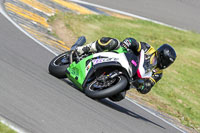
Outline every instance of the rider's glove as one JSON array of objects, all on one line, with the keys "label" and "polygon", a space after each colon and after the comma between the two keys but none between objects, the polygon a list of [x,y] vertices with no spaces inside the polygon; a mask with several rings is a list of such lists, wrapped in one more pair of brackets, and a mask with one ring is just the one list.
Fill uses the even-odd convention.
[{"label": "rider's glove", "polygon": [[82,47],[77,47],[76,49],[79,55],[81,55],[85,53],[88,53],[90,50],[91,49],[87,46],[80,46]]},{"label": "rider's glove", "polygon": [[145,80],[144,82],[137,87],[137,91],[143,94],[146,94],[147,93],[151,90],[152,86],[153,86],[151,81],[149,80]]}]

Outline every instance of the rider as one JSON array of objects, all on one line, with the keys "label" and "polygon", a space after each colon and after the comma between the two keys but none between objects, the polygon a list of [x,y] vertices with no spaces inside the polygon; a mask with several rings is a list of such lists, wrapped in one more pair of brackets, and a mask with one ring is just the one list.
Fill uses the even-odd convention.
[{"label": "rider", "polygon": [[[146,79],[142,79],[143,82],[139,82],[135,84],[134,85],[139,93],[145,94],[148,93],[155,84],[156,83],[160,80],[163,74],[163,69],[167,68],[170,65],[175,61],[176,57],[176,53],[174,49],[168,44],[164,44],[162,45],[156,50],[151,46],[148,44],[144,42],[138,42],[133,38],[127,38],[121,42],[117,39],[108,37],[102,37],[102,38],[96,41],[89,44],[83,46],[77,47],[78,54],[82,54],[90,52],[95,52],[110,51],[118,49],[119,47],[123,47],[127,49],[129,52],[130,50],[133,52],[137,55],[139,54],[141,50],[144,50],[145,56],[145,62],[144,67],[146,72],[152,71],[152,75],[150,78]],[[115,101],[119,101],[123,99],[125,96],[126,91],[124,91],[110,98],[111,99]]]}]

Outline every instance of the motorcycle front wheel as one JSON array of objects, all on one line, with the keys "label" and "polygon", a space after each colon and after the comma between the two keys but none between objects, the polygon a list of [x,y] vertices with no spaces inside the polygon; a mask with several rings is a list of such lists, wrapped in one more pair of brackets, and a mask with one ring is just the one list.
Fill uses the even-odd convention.
[{"label": "motorcycle front wheel", "polygon": [[66,51],[68,52],[65,52],[57,56],[50,62],[49,67],[49,73],[54,76],[58,78],[66,78],[67,76],[66,77],[66,72],[67,68],[70,64],[69,58],[70,54],[71,51]]},{"label": "motorcycle front wheel", "polygon": [[89,97],[95,99],[101,99],[105,98],[110,97],[124,90],[126,87],[128,83],[126,78],[122,75],[120,75],[111,80],[106,83],[107,84],[107,87],[105,87],[106,85],[103,83],[99,83],[97,79],[96,79],[88,84],[86,88],[84,90],[85,94]]}]

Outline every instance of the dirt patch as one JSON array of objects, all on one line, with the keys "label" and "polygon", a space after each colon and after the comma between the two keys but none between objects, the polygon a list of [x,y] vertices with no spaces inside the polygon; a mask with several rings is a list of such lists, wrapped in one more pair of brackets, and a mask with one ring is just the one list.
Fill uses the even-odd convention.
[{"label": "dirt patch", "polygon": [[77,38],[71,30],[66,27],[64,22],[62,20],[58,20],[58,19],[56,20],[51,24],[53,32],[56,33],[56,34],[59,38],[60,39],[64,42],[66,46],[70,48],[75,42],[76,42]]}]

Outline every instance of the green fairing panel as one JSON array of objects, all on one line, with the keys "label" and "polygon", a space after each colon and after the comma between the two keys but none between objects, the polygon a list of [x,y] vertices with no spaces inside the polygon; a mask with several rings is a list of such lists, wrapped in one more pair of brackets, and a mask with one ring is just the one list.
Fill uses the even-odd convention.
[{"label": "green fairing panel", "polygon": [[[86,62],[88,59],[92,59],[93,57],[93,55],[91,55],[83,59],[79,62],[78,63],[74,62],[71,64],[70,65],[67,69],[69,72],[68,74],[67,72],[67,77],[79,88],[82,90],[83,90],[82,85],[86,77],[86,69],[87,69],[87,73],[92,67],[92,63],[90,62],[88,66],[87,66],[86,66]],[[125,53],[128,51],[125,48],[121,47],[116,50],[114,50],[115,52],[120,53]],[[85,68],[87,67],[89,68]]]},{"label": "green fairing panel", "polygon": [[124,47],[120,46],[117,50],[114,50],[115,52],[120,53],[127,53],[127,51]]},{"label": "green fairing panel", "polygon": [[70,65],[67,69],[68,70],[70,74],[67,74],[67,77],[78,87],[82,90],[83,90],[82,85],[85,79],[86,75],[86,70],[85,72],[86,68],[86,61],[89,59],[93,58],[93,55],[89,56],[85,58],[76,64],[76,62],[74,62],[71,64]]}]

